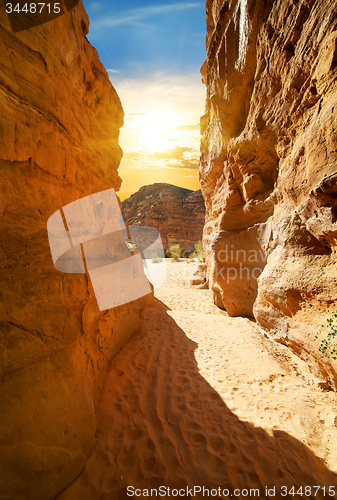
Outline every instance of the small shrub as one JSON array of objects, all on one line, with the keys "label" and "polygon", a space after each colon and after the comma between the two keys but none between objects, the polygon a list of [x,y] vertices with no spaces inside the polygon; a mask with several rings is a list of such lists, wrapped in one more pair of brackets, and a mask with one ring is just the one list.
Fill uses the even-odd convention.
[{"label": "small shrub", "polygon": [[204,254],[202,242],[203,241],[199,241],[195,244],[196,254],[197,257],[200,262],[203,261]]},{"label": "small shrub", "polygon": [[[329,359],[337,360],[337,345],[335,340],[337,333],[337,310],[334,312],[330,312],[328,309],[327,313],[331,315],[326,319],[327,325],[323,325],[320,331],[315,335],[315,340],[317,340],[321,333],[326,333],[326,337],[321,340],[319,350],[322,354],[322,357],[325,357]],[[324,332],[322,331],[324,328],[328,328]]]},{"label": "small shrub", "polygon": [[158,255],[156,252],[151,254],[151,262],[154,263],[158,263],[162,262],[162,258],[158,256]]},{"label": "small shrub", "polygon": [[196,252],[192,252],[189,256],[188,259],[193,262],[195,258],[196,258],[198,257]]},{"label": "small shrub", "polygon": [[170,250],[170,254],[172,258],[174,261],[178,261],[181,256],[182,252],[182,249],[181,249],[179,244],[174,244],[176,245],[172,245],[169,250]]}]

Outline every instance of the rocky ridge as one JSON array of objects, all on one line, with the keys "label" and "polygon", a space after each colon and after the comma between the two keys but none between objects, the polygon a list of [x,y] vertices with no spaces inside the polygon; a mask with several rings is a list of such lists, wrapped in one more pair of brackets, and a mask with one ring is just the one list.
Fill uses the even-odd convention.
[{"label": "rocky ridge", "polygon": [[173,244],[179,243],[181,248],[186,256],[195,249],[194,245],[202,239],[202,235],[205,215],[205,209],[204,200],[200,190],[195,192],[184,188],[165,183],[155,183],[155,184],[143,186],[134,194],[122,202],[122,213],[126,225],[141,225],[153,227],[159,230],[165,251]]},{"label": "rocky ridge", "polygon": [[315,365],[315,358],[319,353],[314,337],[325,319],[324,312],[336,306],[337,286],[336,259],[337,216],[336,209],[337,187],[337,3],[332,0],[302,0],[296,3],[285,0],[207,0],[207,59],[202,68],[203,80],[207,87],[206,113],[201,120],[202,133],[201,184],[206,206],[206,221],[203,238],[209,279],[215,302],[232,316],[254,317],[260,326],[307,361],[313,370],[318,366],[330,386],[336,386],[336,362],[325,360]]},{"label": "rocky ridge", "polygon": [[95,408],[106,369],[111,359],[130,337],[138,323],[141,300],[111,310],[100,312],[90,284],[85,274],[62,274],[54,268],[48,244],[47,221],[51,215],[65,205],[87,195],[110,188],[119,189],[121,181],[117,172],[122,153],[118,143],[119,129],[123,123],[123,110],[119,99],[95,50],[86,39],[89,22],[81,1],[75,8],[56,19],[42,25],[13,34],[5,10],[5,4],[0,5],[0,117],[1,216],[0,251],[1,256],[0,327],[0,497],[21,500],[52,499],[78,476],[92,452],[97,424]]}]

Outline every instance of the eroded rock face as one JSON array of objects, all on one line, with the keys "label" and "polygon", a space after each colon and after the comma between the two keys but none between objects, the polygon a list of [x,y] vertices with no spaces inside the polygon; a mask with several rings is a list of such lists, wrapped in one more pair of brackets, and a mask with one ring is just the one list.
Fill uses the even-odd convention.
[{"label": "eroded rock face", "polygon": [[41,26],[13,34],[6,16],[4,3],[0,8],[0,117],[1,216],[0,251],[1,257],[0,322],[0,489],[2,497],[26,500],[39,498],[52,499],[78,476],[92,450],[96,426],[95,407],[105,370],[112,357],[128,339],[137,325],[141,300],[104,312],[99,311],[92,289],[84,274],[62,274],[54,268],[48,244],[47,221],[51,214],[65,205],[84,196],[110,188],[118,189],[121,182],[117,170],[122,154],[118,143],[119,129],[123,123],[123,109],[95,50],[86,39],[89,23],[81,1],[72,11]]},{"label": "eroded rock face", "polygon": [[[246,0],[207,0],[207,60],[202,69],[203,80],[207,87],[206,113],[201,121],[202,130],[201,184],[206,204],[206,222],[204,232],[204,244],[210,284],[217,304],[227,309],[229,315],[255,317],[259,324],[312,363],[317,353],[318,343],[313,339],[321,324],[324,312],[336,303],[337,283],[336,256],[337,226],[336,220],[337,178],[337,3],[332,0],[290,2],[289,0],[258,1]],[[335,371],[330,364],[320,364],[321,371],[327,370],[331,383],[336,382]]]},{"label": "eroded rock face", "polygon": [[173,244],[179,243],[181,248],[186,255],[195,250],[195,244],[202,239],[202,235],[205,217],[205,206],[203,197],[200,190],[195,192],[190,190],[165,183],[155,183],[155,184],[144,186],[137,192],[122,202],[122,213],[126,225],[142,225],[156,228],[160,233],[165,251]]}]

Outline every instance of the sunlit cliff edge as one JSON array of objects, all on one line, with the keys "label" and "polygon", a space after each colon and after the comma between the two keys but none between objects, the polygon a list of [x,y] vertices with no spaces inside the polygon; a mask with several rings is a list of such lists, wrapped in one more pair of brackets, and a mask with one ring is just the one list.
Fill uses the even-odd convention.
[{"label": "sunlit cliff edge", "polygon": [[95,406],[99,397],[103,375],[110,360],[129,338],[138,323],[141,300],[101,313],[84,274],[62,274],[54,268],[48,244],[47,220],[56,210],[81,197],[110,188],[118,189],[121,181],[116,171],[123,153],[118,145],[119,129],[123,123],[123,109],[95,50],[86,39],[89,22],[81,1],[73,10],[46,24],[13,34],[6,16],[4,3],[0,8],[0,114],[1,216],[0,251],[1,255],[0,406],[0,497],[26,500],[41,498],[53,498],[78,476],[93,448],[96,425]]},{"label": "sunlit cliff edge", "polygon": [[226,310],[230,316],[245,316],[254,318],[263,329],[307,361],[314,371],[318,367],[330,386],[336,385],[335,362],[314,363],[319,344],[313,339],[324,320],[324,312],[336,306],[337,280],[336,262],[337,212],[337,132],[337,93],[337,3],[333,0],[304,1],[272,0],[207,0],[207,60],[202,68],[203,80],[207,87],[206,113],[201,120],[202,136],[201,185],[206,205],[206,222],[204,230],[204,244],[210,284],[215,303]]}]

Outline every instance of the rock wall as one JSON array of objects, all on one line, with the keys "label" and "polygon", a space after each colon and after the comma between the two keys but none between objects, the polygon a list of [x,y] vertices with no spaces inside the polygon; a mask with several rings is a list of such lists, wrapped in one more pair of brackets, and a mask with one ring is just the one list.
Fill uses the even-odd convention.
[{"label": "rock wall", "polygon": [[[336,239],[337,235],[337,3],[333,0],[303,0],[296,2],[285,0],[207,0],[207,59],[202,68],[203,80],[207,87],[206,113],[201,120],[202,132],[201,185],[206,204],[206,222],[204,232],[207,268],[215,302],[232,316],[254,317],[260,326],[305,359],[313,367],[319,343],[313,339],[325,319],[324,312],[337,306]],[[318,366],[330,385],[336,384],[336,363],[320,362]]]},{"label": "rock wall", "polygon": [[118,145],[119,129],[123,123],[123,109],[95,50],[86,39],[89,23],[81,1],[74,9],[60,17],[43,25],[13,34],[5,12],[5,4],[0,5],[0,164],[1,168],[0,303],[0,498],[21,500],[52,499],[77,477],[93,449],[96,426],[95,406],[109,361],[128,339],[138,323],[141,300],[101,313],[86,275],[60,273],[54,268],[48,244],[47,219],[57,210],[76,199],[111,187],[118,190],[121,180],[116,172],[123,152]]},{"label": "rock wall", "polygon": [[138,192],[122,202],[122,213],[126,225],[142,225],[155,227],[160,233],[165,251],[172,245],[178,242],[185,255],[189,255],[191,251],[195,251],[195,244],[202,239],[203,230],[205,218],[205,205],[201,190],[193,191],[166,183],[155,183],[155,184],[144,186],[138,190]]}]

